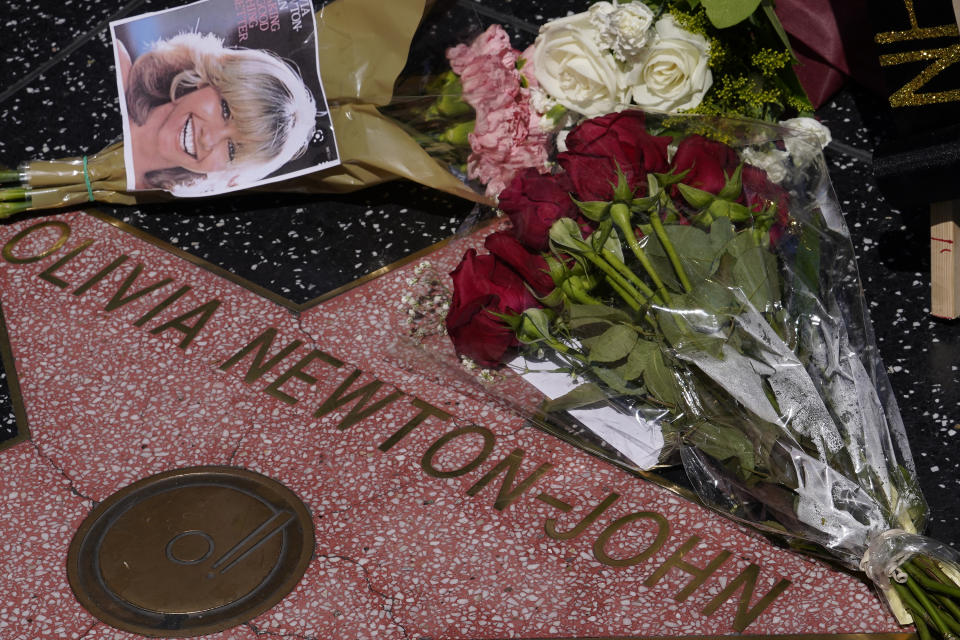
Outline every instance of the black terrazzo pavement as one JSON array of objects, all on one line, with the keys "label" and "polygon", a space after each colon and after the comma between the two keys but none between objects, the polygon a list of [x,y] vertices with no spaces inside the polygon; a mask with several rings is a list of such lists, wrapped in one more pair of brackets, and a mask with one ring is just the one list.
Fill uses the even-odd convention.
[{"label": "black terrazzo pavement", "polygon": [[[898,210],[887,204],[873,183],[869,157],[885,127],[882,102],[853,88],[844,91],[817,113],[838,140],[856,150],[852,153],[829,152],[827,159],[834,185],[852,235],[866,297],[879,344],[910,438],[922,487],[934,511],[928,534],[960,547],[960,432],[960,323],[938,320],[929,315],[929,250],[926,206]],[[450,235],[471,215],[472,205],[412,184],[396,183],[346,196],[247,194],[128,208],[98,207],[122,220],[203,259],[208,260],[296,302],[306,302]],[[30,157],[53,158],[96,151],[120,136],[121,127],[106,19],[161,9],[178,3],[159,0],[31,0],[5,4],[5,28],[17,36],[0,39],[4,76],[0,91],[0,165],[13,166]],[[486,24],[513,16],[511,32],[519,49],[532,41],[532,25],[586,5],[572,0],[454,0],[426,26],[410,66],[425,69],[429,54],[481,30]],[[15,435],[16,427],[5,378],[0,374],[0,441]]]}]

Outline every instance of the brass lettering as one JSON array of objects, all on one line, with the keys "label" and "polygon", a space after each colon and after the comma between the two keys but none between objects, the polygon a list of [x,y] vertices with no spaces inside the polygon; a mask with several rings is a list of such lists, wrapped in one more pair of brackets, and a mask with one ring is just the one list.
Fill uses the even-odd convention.
[{"label": "brass lettering", "polygon": [[339,422],[338,429],[343,431],[395,401],[405,394],[396,390],[370,405],[366,406],[383,384],[380,380],[374,380],[360,388],[341,398],[341,396],[356,380],[362,373],[358,368],[332,393],[314,413],[314,417],[319,418],[359,397],[359,400]]},{"label": "brass lettering", "polygon": [[557,509],[563,513],[566,513],[572,510],[573,506],[559,499],[542,491],[537,497],[537,499]]},{"label": "brass lettering", "polygon": [[501,485],[494,503],[494,508],[501,511],[506,509],[524,493],[541,477],[551,469],[553,465],[549,463],[543,463],[525,479],[515,486],[513,484],[523,459],[524,452],[521,448],[516,448],[467,490],[467,495],[474,496],[478,493],[497,476],[506,471],[506,475]]},{"label": "brass lettering", "polygon": [[[640,511],[626,515],[609,524],[598,537],[593,546],[594,557],[600,562],[609,566],[620,567],[632,566],[644,561],[660,550],[668,537],[670,532],[670,524],[664,516],[655,512]],[[636,554],[626,558],[614,558],[607,553],[606,547],[611,537],[623,527],[637,520],[649,520],[655,523],[657,527],[657,533],[653,542],[644,549]]]},{"label": "brass lettering", "polygon": [[742,583],[744,587],[737,603],[737,610],[733,625],[734,630],[742,632],[748,626],[781,594],[790,586],[791,582],[785,579],[780,579],[775,586],[750,609],[749,604],[752,598],[760,569],[757,565],[751,563],[716,596],[701,612],[704,616],[710,616],[739,589]]},{"label": "brass lettering", "polygon": [[[2,256],[8,262],[14,264],[25,264],[40,260],[60,250],[66,243],[71,233],[71,228],[66,223],[59,221],[43,221],[19,232],[5,244],[2,250]],[[35,232],[48,227],[59,229],[59,236],[49,247],[32,256],[18,256],[14,254],[15,247],[23,240]]]},{"label": "brass lettering", "polygon": [[143,264],[138,263],[127,277],[104,307],[105,311],[111,312],[172,282],[172,278],[165,278],[155,283],[145,287],[127,295],[128,292],[144,269]]},{"label": "brass lettering", "polygon": [[218,367],[225,372],[256,350],[251,363],[244,377],[244,382],[248,384],[255,382],[283,360],[301,345],[302,341],[298,339],[292,341],[277,353],[268,359],[266,359],[276,337],[278,329],[270,327]]},{"label": "brass lettering", "polygon": [[[488,429],[474,425],[470,425],[446,433],[430,446],[421,459],[421,466],[425,473],[433,477],[441,478],[458,477],[466,474],[475,469],[485,461],[492,452],[495,444],[495,435]],[[436,455],[447,443],[456,438],[474,433],[479,434],[483,437],[483,445],[480,452],[469,462],[457,469],[441,470],[435,466],[433,460]]]},{"label": "brass lettering", "polygon": [[611,492],[604,500],[574,526],[569,530],[565,532],[559,532],[556,528],[556,519],[547,519],[544,526],[546,534],[554,539],[563,540],[573,539],[580,535],[583,531],[599,518],[611,505],[619,499],[619,494]]},{"label": "brass lettering", "polygon": [[692,580],[682,589],[673,596],[676,601],[683,602],[713,574],[717,571],[720,567],[730,556],[731,552],[724,550],[718,554],[703,568],[691,564],[683,560],[684,556],[702,540],[697,536],[692,536],[687,540],[642,584],[651,588],[669,572],[670,568],[676,568],[693,576]]},{"label": "brass lettering", "polygon": [[295,378],[310,385],[317,383],[317,378],[303,370],[315,360],[319,359],[335,367],[340,367],[344,363],[318,349],[312,349],[309,353],[281,374],[263,390],[268,394],[290,405],[296,404],[299,400],[280,390],[280,387],[291,379]]},{"label": "brass lettering", "polygon": [[432,416],[444,421],[449,420],[452,416],[444,411],[429,404],[424,401],[414,397],[411,401],[411,404],[420,409],[419,413],[408,421],[405,425],[378,446],[378,449],[383,452],[387,452],[404,438],[428,418]]},{"label": "brass lettering", "polygon": [[182,286],[142,316],[141,318],[134,322],[134,326],[138,327],[142,326],[155,317],[171,305],[177,300],[191,290],[191,286]]},{"label": "brass lettering", "polygon": [[98,272],[85,282],[76,288],[72,293],[75,296],[80,296],[98,283],[127,260],[129,256],[121,255],[116,259]]},{"label": "brass lettering", "polygon": [[62,289],[67,287],[70,284],[55,275],[54,274],[66,264],[92,245],[94,241],[92,239],[88,239],[69,252],[51,265],[45,270],[38,274],[38,277]]},{"label": "brass lettering", "polygon": [[[150,334],[157,335],[171,329],[181,332],[184,337],[177,346],[184,350],[189,346],[222,303],[218,300],[214,299],[195,308],[151,330]],[[191,325],[186,322],[194,317],[198,319]]]}]

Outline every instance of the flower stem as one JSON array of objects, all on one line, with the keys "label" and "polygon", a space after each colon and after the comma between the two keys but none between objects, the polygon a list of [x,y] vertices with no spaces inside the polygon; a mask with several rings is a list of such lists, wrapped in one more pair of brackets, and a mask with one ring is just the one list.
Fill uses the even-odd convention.
[{"label": "flower stem", "polygon": [[593,253],[585,253],[584,255],[610,279],[618,283],[623,290],[627,292],[628,296],[640,304],[646,303],[646,300],[640,297],[640,293],[633,289],[624,277],[619,274],[613,267],[600,257]]},{"label": "flower stem", "polygon": [[26,211],[30,209],[30,203],[25,201],[18,202],[6,202],[0,203],[0,219],[6,218],[12,215]]},{"label": "flower stem", "polygon": [[891,580],[891,586],[900,598],[902,602],[912,617],[918,633],[920,640],[933,640],[925,619],[928,615],[906,586]]},{"label": "flower stem", "polygon": [[693,288],[683,267],[680,261],[677,253],[667,235],[661,219],[659,213],[653,212],[650,216],[650,220],[654,230],[664,249],[667,254],[679,280],[685,291],[689,293]]},{"label": "flower stem", "polygon": [[572,279],[566,279],[561,285],[562,291],[578,303],[592,305],[601,305],[602,302],[590,295],[583,287],[580,283]]},{"label": "flower stem", "polygon": [[613,266],[619,274],[628,280],[647,298],[653,299],[658,302],[663,303],[663,299],[647,285],[614,254],[608,250],[604,249],[602,255],[606,262]]},{"label": "flower stem", "polygon": [[0,202],[21,201],[27,201],[27,189],[20,187],[9,187],[7,188],[0,188]]},{"label": "flower stem", "polygon": [[917,565],[912,560],[905,562],[901,567],[926,590],[935,592],[949,596],[960,598],[960,589],[953,585],[945,575],[938,576],[938,580],[930,577]]},{"label": "flower stem", "polygon": [[906,585],[909,590],[919,604],[931,619],[933,625],[942,636],[946,637],[950,632],[948,625],[944,618],[944,613],[939,610],[930,600],[926,593],[922,590],[914,579],[908,575]]},{"label": "flower stem", "polygon": [[606,277],[607,282],[620,296],[635,312],[639,312],[642,307],[633,297],[630,293],[614,280],[612,278]]},{"label": "flower stem", "polygon": [[667,304],[671,303],[670,297],[661,279],[641,246],[631,222],[631,214],[628,206],[620,202],[616,202],[611,206],[610,213],[611,218],[620,230],[634,255],[641,264],[653,282],[663,301]]}]

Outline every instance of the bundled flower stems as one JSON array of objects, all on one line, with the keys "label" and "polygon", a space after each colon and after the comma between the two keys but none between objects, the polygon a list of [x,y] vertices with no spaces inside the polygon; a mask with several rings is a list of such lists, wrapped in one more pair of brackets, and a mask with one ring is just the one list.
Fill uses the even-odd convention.
[{"label": "bundled flower stems", "polygon": [[[401,0],[385,4],[367,0],[335,0],[316,13],[321,74],[342,164],[331,169],[256,188],[274,191],[346,192],[400,177],[489,205],[516,170],[530,166],[546,170],[554,133],[579,117],[597,115],[627,104],[668,112],[684,111],[745,116],[774,121],[790,115],[806,115],[813,110],[792,70],[793,57],[785,35],[769,3],[673,0],[592,3],[584,12],[545,23],[535,44],[523,52],[512,49],[504,31],[497,24],[470,46],[455,47],[450,56],[451,72],[431,71],[430,76],[397,83],[418,26],[432,3],[427,0]],[[115,144],[93,155],[56,161],[32,161],[1,175],[0,218],[22,211],[80,205],[93,201],[129,204],[173,197],[161,190],[128,191],[123,144]],[[457,175],[485,186],[485,191],[467,186]]]},{"label": "bundled flower stems", "polygon": [[[330,169],[258,188],[273,191],[328,193],[348,192],[402,177],[476,202],[489,203],[489,199],[469,187],[425,151],[405,126],[380,113],[377,108],[391,103],[395,81],[406,63],[411,41],[430,4],[424,0],[395,0],[386,4],[375,0],[335,0],[316,13],[321,73],[342,164]],[[24,211],[81,205],[93,201],[129,204],[172,198],[170,194],[159,190],[127,191],[123,143],[116,143],[90,156],[60,160],[27,162],[17,169],[0,173],[0,194],[0,218]]]},{"label": "bundled flower stems", "polygon": [[[475,369],[549,372],[580,384],[541,406],[517,407],[531,415],[607,405],[622,408],[640,433],[643,416],[652,417],[663,438],[662,462],[679,461],[702,502],[739,521],[788,540],[798,550],[826,556],[866,575],[878,586],[903,624],[913,622],[922,638],[960,634],[960,592],[955,552],[921,535],[928,509],[918,488],[904,428],[875,345],[860,286],[849,236],[831,189],[816,141],[783,128],[731,119],[651,115],[627,110],[584,121],[572,129],[550,173],[521,170],[498,197],[512,225],[485,238],[486,254],[470,249],[452,275],[454,287],[445,325],[457,354]],[[486,392],[507,398],[514,376],[502,374],[500,381],[485,383]],[[769,156],[780,170],[770,173],[744,160]]]}]

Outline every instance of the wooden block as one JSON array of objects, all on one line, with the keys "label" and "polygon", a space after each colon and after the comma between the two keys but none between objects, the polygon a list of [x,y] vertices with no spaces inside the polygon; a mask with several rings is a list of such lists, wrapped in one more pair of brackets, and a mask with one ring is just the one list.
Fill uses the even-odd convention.
[{"label": "wooden block", "polygon": [[935,316],[948,319],[960,318],[960,199],[931,204],[931,313]]}]

